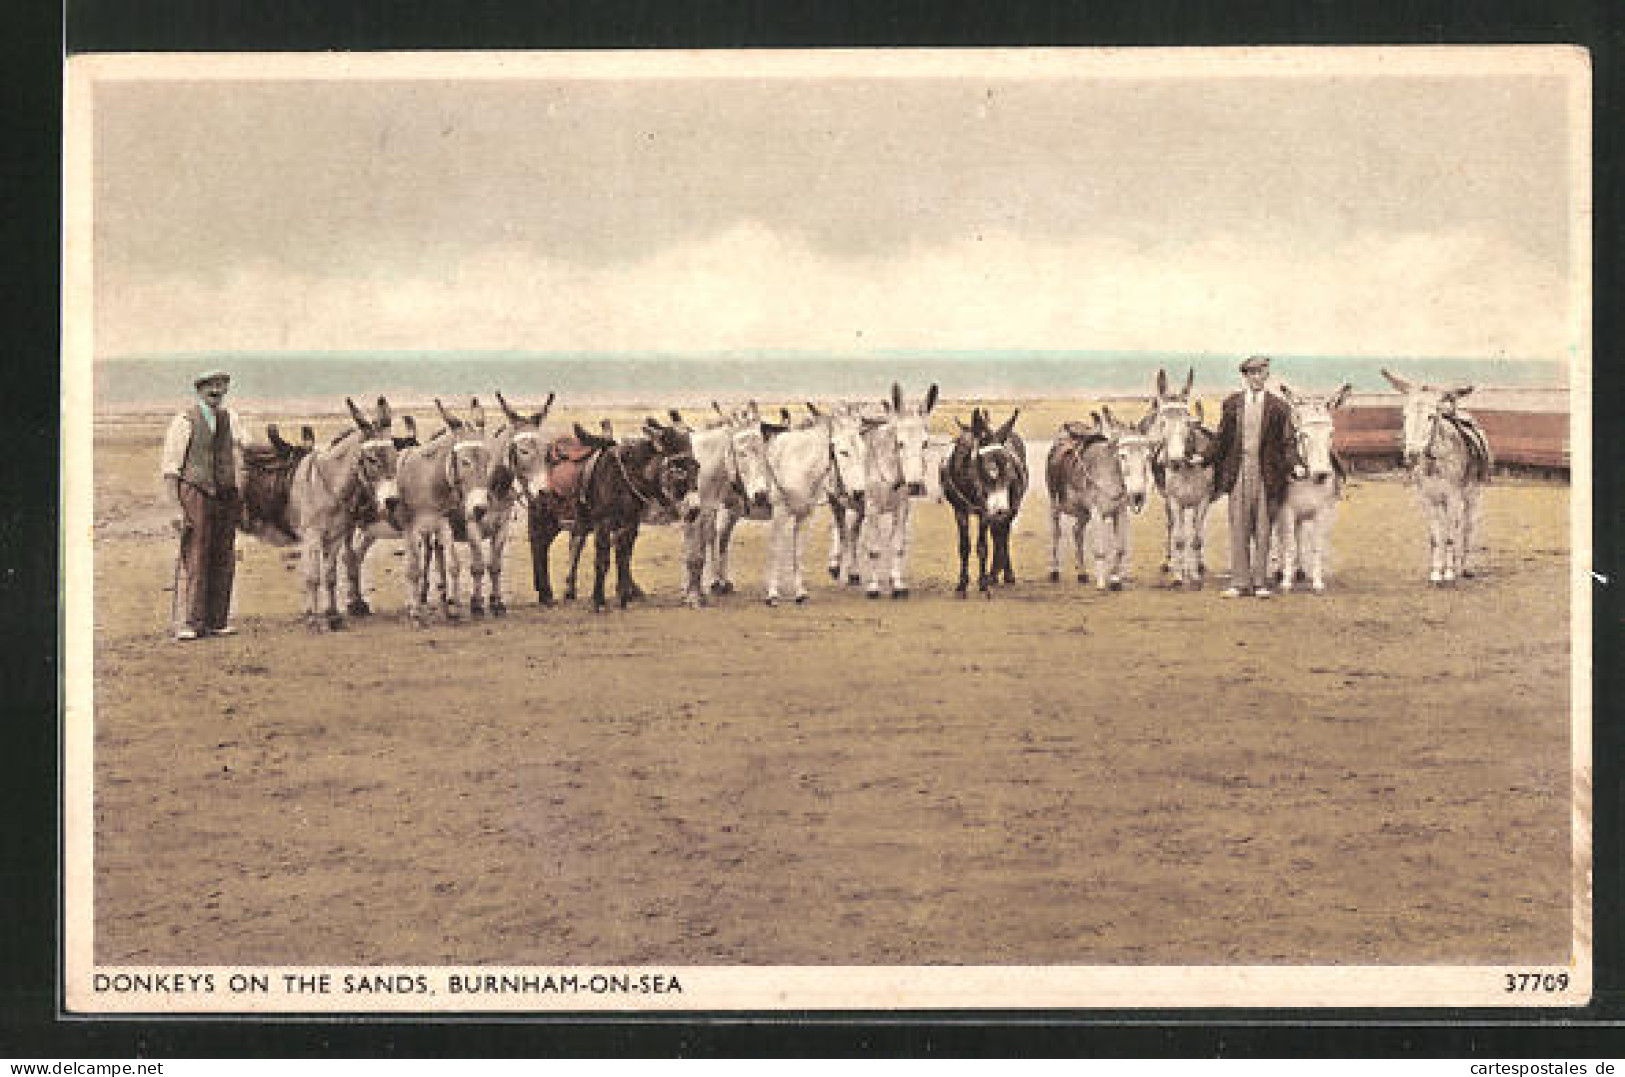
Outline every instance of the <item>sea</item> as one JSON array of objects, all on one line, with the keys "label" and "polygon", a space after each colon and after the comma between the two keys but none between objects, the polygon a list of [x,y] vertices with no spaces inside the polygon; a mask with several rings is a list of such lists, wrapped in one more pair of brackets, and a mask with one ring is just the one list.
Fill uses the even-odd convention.
[{"label": "sea", "polygon": [[[1075,396],[1097,398],[1144,395],[1153,388],[1159,368],[1178,386],[1193,368],[1197,392],[1223,392],[1239,384],[1239,355],[1098,351],[899,352],[844,355],[770,351],[716,354],[442,351],[398,352],[218,352],[128,356],[100,359],[93,365],[96,408],[126,410],[168,405],[188,392],[196,372],[217,367],[232,373],[234,402],[302,402],[338,407],[345,396],[372,398],[382,393],[402,403],[502,394],[517,407],[536,406],[552,391],[562,403],[682,405],[717,401],[880,398],[898,381],[912,400],[935,382],[946,398],[1007,400]],[[1326,391],[1348,382],[1358,392],[1387,390],[1379,369],[1386,367],[1412,380],[1508,387],[1565,387],[1568,368],[1561,361],[1469,358],[1393,358],[1272,355],[1273,374],[1300,391]]]}]

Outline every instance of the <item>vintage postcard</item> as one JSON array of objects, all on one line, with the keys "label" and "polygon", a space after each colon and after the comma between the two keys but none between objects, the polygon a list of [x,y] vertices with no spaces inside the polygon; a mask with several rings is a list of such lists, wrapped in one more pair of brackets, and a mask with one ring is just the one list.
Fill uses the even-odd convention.
[{"label": "vintage postcard", "polygon": [[1591,999],[1590,66],[1584,50],[1557,47],[74,56],[67,69],[63,411],[65,705],[64,1006],[74,1014],[1055,1010],[1161,1007],[1578,1007]]}]

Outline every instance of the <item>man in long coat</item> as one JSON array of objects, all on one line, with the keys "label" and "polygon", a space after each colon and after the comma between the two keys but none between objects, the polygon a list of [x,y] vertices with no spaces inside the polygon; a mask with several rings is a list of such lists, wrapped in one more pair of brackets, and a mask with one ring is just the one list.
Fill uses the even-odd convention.
[{"label": "man in long coat", "polygon": [[235,534],[240,515],[238,477],[243,439],[243,422],[223,403],[231,379],[224,371],[203,372],[195,380],[196,399],[171,422],[164,441],[161,468],[164,483],[173,503],[173,523],[180,541],[175,584],[173,629],[176,640],[194,640],[207,635],[229,635],[235,632],[229,621],[235,561]]},{"label": "man in long coat", "polygon": [[1269,598],[1269,555],[1273,521],[1284,497],[1290,471],[1290,410],[1284,401],[1266,390],[1270,361],[1264,356],[1252,356],[1240,366],[1246,388],[1223,401],[1221,421],[1210,460],[1215,466],[1215,494],[1227,494],[1231,553],[1231,584],[1220,595],[1231,598],[1248,594]]}]

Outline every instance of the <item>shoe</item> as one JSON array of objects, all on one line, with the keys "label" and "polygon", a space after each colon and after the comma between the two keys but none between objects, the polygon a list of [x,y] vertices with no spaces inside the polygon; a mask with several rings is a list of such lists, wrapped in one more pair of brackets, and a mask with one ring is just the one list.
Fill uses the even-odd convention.
[{"label": "shoe", "polygon": [[184,627],[176,630],[174,637],[176,641],[189,641],[198,639],[199,635],[198,631],[190,627]]},{"label": "shoe", "polygon": [[1242,593],[1237,587],[1228,587],[1220,592],[1220,598],[1236,598],[1241,597]]},{"label": "shoe", "polygon": [[210,629],[209,634],[215,636],[231,636],[238,633],[238,629],[230,624],[216,628]]},{"label": "shoe", "polygon": [[1255,589],[1254,593],[1255,597],[1262,599],[1267,599],[1271,597],[1272,593],[1268,587],[1260,587]]}]

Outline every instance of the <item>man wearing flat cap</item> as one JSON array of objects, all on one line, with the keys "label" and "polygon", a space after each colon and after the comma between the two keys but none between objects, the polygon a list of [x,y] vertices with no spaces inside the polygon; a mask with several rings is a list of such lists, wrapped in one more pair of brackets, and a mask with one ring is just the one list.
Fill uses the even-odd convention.
[{"label": "man wearing flat cap", "polygon": [[173,629],[176,640],[194,640],[207,635],[229,635],[236,632],[229,622],[235,555],[235,534],[240,514],[238,476],[243,440],[241,419],[223,404],[231,377],[221,370],[202,372],[194,381],[196,399],[171,422],[163,446],[161,473],[174,510],[173,524],[181,542],[176,565]]},{"label": "man wearing flat cap", "polygon": [[1215,465],[1215,495],[1227,494],[1231,555],[1231,584],[1220,595],[1231,598],[1249,594],[1269,598],[1269,555],[1273,520],[1284,497],[1291,467],[1289,453],[1290,410],[1284,401],[1266,390],[1270,359],[1253,355],[1240,365],[1245,387],[1223,401],[1221,421],[1209,462]]}]

